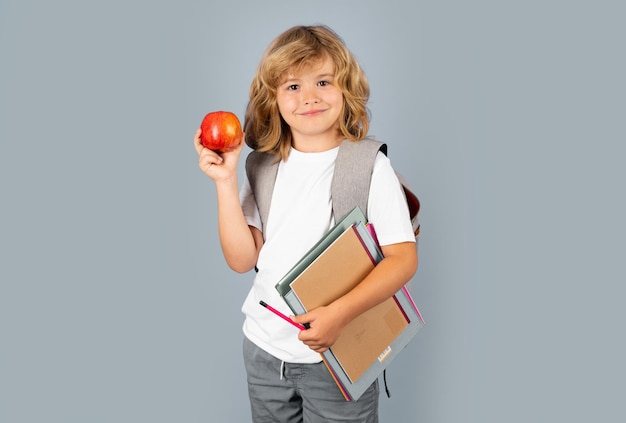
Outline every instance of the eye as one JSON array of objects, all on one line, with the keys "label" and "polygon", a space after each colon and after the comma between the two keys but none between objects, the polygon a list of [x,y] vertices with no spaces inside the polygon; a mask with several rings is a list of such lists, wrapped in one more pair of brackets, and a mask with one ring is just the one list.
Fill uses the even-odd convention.
[{"label": "eye", "polygon": [[296,84],[291,84],[286,87],[287,90],[292,90],[290,91],[296,90],[300,87]]},{"label": "eye", "polygon": [[318,81],[318,86],[326,86],[330,85],[330,82],[328,81],[320,81],[319,83]]}]

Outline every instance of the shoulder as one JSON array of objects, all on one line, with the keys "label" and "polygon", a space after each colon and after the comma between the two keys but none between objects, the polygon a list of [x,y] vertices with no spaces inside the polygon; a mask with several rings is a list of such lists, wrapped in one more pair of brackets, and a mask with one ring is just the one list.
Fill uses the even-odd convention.
[{"label": "shoulder", "polygon": [[395,169],[393,167],[390,159],[386,155],[380,152],[376,155],[372,170],[372,184],[383,179],[386,184],[398,181]]},{"label": "shoulder", "polygon": [[374,154],[379,151],[382,151],[385,155],[387,151],[386,143],[376,140],[372,138],[364,138],[363,140],[357,141],[344,140],[341,144],[339,149],[340,153],[348,154],[352,155],[357,154]]},{"label": "shoulder", "polygon": [[245,166],[246,174],[253,184],[259,175],[271,174],[273,173],[272,169],[277,168],[278,162],[275,155],[263,152],[258,152],[257,150],[250,152],[246,158]]},{"label": "shoulder", "polygon": [[252,169],[256,167],[271,165],[275,160],[275,155],[269,153],[261,152],[255,150],[250,152],[246,158],[246,169]]}]

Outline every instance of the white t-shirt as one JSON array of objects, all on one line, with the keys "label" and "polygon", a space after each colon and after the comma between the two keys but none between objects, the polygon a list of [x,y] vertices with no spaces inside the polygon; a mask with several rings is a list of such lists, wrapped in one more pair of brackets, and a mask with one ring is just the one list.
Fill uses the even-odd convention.
[{"label": "white t-shirt", "polygon": [[[331,184],[338,148],[318,153],[303,153],[292,148],[288,160],[280,162],[265,231],[265,242],[260,252],[257,264],[259,270],[242,308],[246,317],[243,327],[244,334],[257,345],[280,360],[297,363],[314,363],[320,361],[320,356],[297,339],[298,329],[279,318],[258,303],[262,300],[287,315],[293,314],[275,288],[276,284],[311,247],[335,224],[332,215]],[[380,245],[415,241],[404,195],[388,158],[379,152],[373,170],[367,209],[368,220],[374,225]],[[249,225],[261,228],[261,220],[247,177],[240,192],[242,207]]]}]

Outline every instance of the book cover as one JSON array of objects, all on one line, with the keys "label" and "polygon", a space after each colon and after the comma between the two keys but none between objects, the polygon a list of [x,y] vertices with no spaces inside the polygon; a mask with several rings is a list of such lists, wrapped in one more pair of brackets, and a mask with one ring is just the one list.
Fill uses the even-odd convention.
[{"label": "book cover", "polygon": [[290,283],[300,274],[327,248],[343,233],[353,225],[362,224],[367,224],[366,218],[360,208],[356,207],[327,232],[290,270],[276,285],[276,288],[282,297],[291,291]]}]

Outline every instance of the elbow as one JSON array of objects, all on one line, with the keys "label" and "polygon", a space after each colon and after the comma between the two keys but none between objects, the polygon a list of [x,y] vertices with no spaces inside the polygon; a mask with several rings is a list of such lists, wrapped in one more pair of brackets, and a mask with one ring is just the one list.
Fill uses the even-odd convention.
[{"label": "elbow", "polygon": [[399,267],[402,269],[402,275],[401,279],[405,280],[405,283],[412,279],[417,271],[418,265],[418,257],[417,252],[415,248],[408,248],[404,250],[405,254],[401,256],[400,261],[403,264]]},{"label": "elbow", "polygon": [[254,269],[257,263],[261,247],[263,244],[263,236],[261,231],[255,227],[249,226],[251,233],[253,243],[238,243],[227,249],[223,247],[224,256],[229,267],[234,271],[241,274],[246,273]]},{"label": "elbow", "polygon": [[227,260],[227,263],[230,268],[234,271],[241,274],[246,273],[250,271],[255,267],[255,263],[250,264],[248,261],[244,262],[236,260]]},{"label": "elbow", "polygon": [[417,271],[419,263],[417,252],[414,253],[408,261],[407,266],[407,272],[408,274],[407,281],[411,279],[415,274]]},{"label": "elbow", "polygon": [[240,274],[243,274],[248,272],[252,270],[255,267],[249,267],[237,266],[229,265],[230,268],[234,271]]}]

